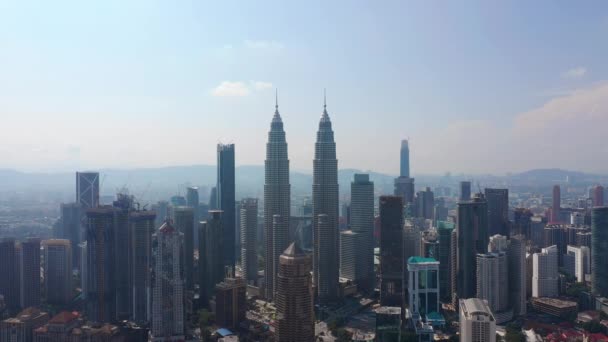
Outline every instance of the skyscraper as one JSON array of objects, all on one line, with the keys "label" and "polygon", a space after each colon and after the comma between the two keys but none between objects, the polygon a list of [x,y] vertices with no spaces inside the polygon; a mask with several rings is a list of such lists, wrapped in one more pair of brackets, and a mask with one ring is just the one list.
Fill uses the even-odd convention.
[{"label": "skyscraper", "polygon": [[246,320],[247,303],[246,296],[246,290],[247,286],[245,280],[242,278],[227,277],[221,282],[215,286],[216,300],[216,320],[218,325],[224,327],[238,331],[240,323]]},{"label": "skyscraper", "polygon": [[185,320],[184,303],[184,276],[181,261],[184,235],[166,221],[152,236],[153,275],[152,292],[152,312],[151,331],[152,341],[176,341],[183,340]]},{"label": "skyscraper", "polygon": [[451,282],[452,278],[452,271],[451,267],[452,263],[452,253],[451,249],[452,241],[452,232],[456,226],[452,222],[439,221],[437,224],[437,231],[439,239],[438,257],[439,265],[439,287],[442,301],[447,303],[451,301],[452,297],[452,286]]},{"label": "skyscraper", "polygon": [[483,300],[476,298],[470,298],[468,299],[461,299],[459,307],[460,333],[460,341],[481,342],[496,342],[496,321],[491,310]]},{"label": "skyscraper", "polygon": [[509,227],[508,212],[509,206],[508,193],[508,189],[500,189],[486,188],[485,193],[488,209],[488,233],[490,236],[498,234],[508,237],[509,235]]},{"label": "skyscraper", "polygon": [[526,273],[526,238],[522,235],[515,235],[511,237],[508,249],[509,269],[509,282],[510,298],[513,308],[513,312],[515,316],[525,315],[527,310],[526,305],[527,290]]},{"label": "skyscraper", "polygon": [[560,223],[561,221],[561,216],[560,218],[561,210],[561,193],[560,186],[558,185],[554,185],[552,193],[552,200],[551,219],[551,223]]},{"label": "skyscraper", "polygon": [[408,140],[405,139],[401,141],[400,158],[400,177],[405,177],[409,178],[410,176],[409,154],[409,145]]},{"label": "skyscraper", "polygon": [[512,318],[512,312],[508,310],[508,314],[499,314],[507,311],[510,305],[509,300],[508,275],[508,260],[505,252],[493,252],[491,253],[477,254],[477,284],[476,297],[487,301],[489,306],[495,314],[498,323],[501,323]]},{"label": "skyscraper", "polygon": [[65,239],[52,239],[50,240],[43,240],[42,243],[44,254],[44,285],[47,303],[58,305],[65,305],[69,303],[72,298],[72,264],[71,260],[72,254],[70,241]]},{"label": "skyscraper", "polygon": [[116,217],[116,208],[109,206],[103,206],[87,210],[87,229],[86,233],[87,239],[87,249],[86,271],[87,281],[86,285],[87,293],[86,310],[88,319],[93,322],[111,322],[116,320],[116,298],[115,259]]},{"label": "skyscraper", "polygon": [[257,284],[258,278],[258,270],[257,237],[258,215],[258,203],[257,199],[251,198],[246,198],[241,201],[240,211],[241,235],[241,264],[243,277],[248,284]]},{"label": "skyscraper", "polygon": [[114,234],[114,254],[111,259],[105,259],[114,263],[112,270],[114,274],[114,281],[116,292],[116,319],[123,320],[131,318],[131,310],[132,298],[130,258],[131,237],[129,227],[129,223],[130,213],[134,210],[134,196],[123,193],[117,193],[117,199],[113,202],[115,227]]},{"label": "skyscraper", "polygon": [[434,331],[431,324],[432,318],[438,316],[441,308],[439,298],[440,298],[439,275],[439,262],[433,258],[411,257],[407,260],[408,293],[408,308],[416,334],[421,336],[420,341],[429,341],[433,340]]},{"label": "skyscraper", "polygon": [[293,243],[284,251],[279,260],[279,272],[277,278],[276,304],[277,308],[276,341],[281,342],[306,342],[313,341],[315,335],[312,292],[311,283],[311,259],[310,255],[305,254],[297,244]]},{"label": "skyscraper", "polygon": [[355,263],[358,289],[369,293],[374,290],[375,275],[374,270],[374,238],[373,234],[374,224],[374,183],[369,180],[369,174],[355,174],[353,182],[351,182],[351,204],[350,208],[351,216],[351,230],[358,234],[358,241]]},{"label": "skyscraper", "polygon": [[[82,217],[83,213],[81,209],[81,205],[78,203],[68,203],[66,204],[61,204],[61,234],[60,234],[54,238],[65,239],[69,239],[73,247],[78,245],[81,241],[82,229]],[[77,248],[72,248],[72,258],[73,266],[80,266],[80,256]]]},{"label": "skyscraper", "polygon": [[604,297],[608,297],[608,207],[604,206],[602,207],[597,207],[592,210],[592,238],[591,256],[592,274],[592,290],[595,295]]},{"label": "skyscraper", "polygon": [[601,206],[605,205],[604,204],[604,187],[600,185],[596,185],[593,189],[593,192],[592,203],[594,207]]},{"label": "skyscraper", "polygon": [[155,228],[159,227],[164,223],[166,219],[170,217],[169,203],[166,201],[160,201],[151,208],[156,212]]},{"label": "skyscraper", "polygon": [[235,270],[236,251],[235,253],[236,243],[235,235],[236,233],[236,213],[235,190],[235,148],[234,144],[218,144],[217,149],[217,204],[219,209],[223,211],[222,218],[222,235],[223,243],[224,266],[230,267]]},{"label": "skyscraper", "polygon": [[208,305],[214,291],[215,285],[224,279],[225,271],[224,267],[222,231],[223,227],[222,216],[222,210],[209,210],[209,219],[200,223],[199,230],[199,245],[202,251],[199,257],[199,284],[201,304],[205,307]]},{"label": "skyscraper", "polygon": [[461,181],[459,184],[460,189],[459,196],[459,201],[467,201],[471,199],[471,182],[469,181]]},{"label": "skyscraper", "polygon": [[[290,192],[288,147],[281,117],[278,110],[278,99],[275,108],[275,112],[271,122],[266,149],[264,194],[264,229],[266,249],[265,268],[265,295],[267,299],[272,300],[276,291],[275,277],[278,271],[278,264],[280,256],[287,247],[289,242]],[[275,215],[278,215],[277,225],[273,225]]]},{"label": "skyscraper", "polygon": [[351,230],[340,231],[340,277],[355,281],[357,278],[356,258],[358,250],[357,245],[358,247],[359,234],[354,232]]},{"label": "skyscraper", "polygon": [[148,322],[151,318],[151,275],[150,268],[152,264],[152,235],[155,230],[155,225],[156,215],[154,211],[136,211],[131,213],[129,225],[131,239],[130,256],[131,263],[132,295],[132,319],[137,322]]},{"label": "skyscraper", "polygon": [[479,193],[474,196],[472,200],[458,202],[458,221],[457,228],[458,240],[457,293],[459,298],[468,298],[475,297],[476,293],[476,254],[481,253],[486,253],[488,247],[489,239],[487,231],[487,204],[483,194]]},{"label": "skyscraper", "polygon": [[533,265],[532,288],[532,297],[557,297],[559,293],[558,252],[557,246],[554,245],[546,248],[543,248],[541,253],[533,253]]},{"label": "skyscraper", "polygon": [[97,207],[99,204],[99,172],[76,172],[76,201],[82,208],[84,210]]},{"label": "skyscraper", "polygon": [[413,216],[426,219],[433,219],[434,209],[434,194],[430,188],[426,186],[425,190],[417,192],[416,196],[416,200],[415,207],[416,211]]},{"label": "skyscraper", "polygon": [[387,306],[402,307],[404,299],[403,284],[405,273],[404,247],[403,238],[403,217],[402,213],[403,203],[401,197],[397,196],[381,196],[379,200],[380,216],[381,225],[380,228],[380,305]]},{"label": "skyscraper", "polygon": [[33,306],[39,306],[41,297],[40,286],[40,268],[41,264],[40,247],[40,239],[36,238],[28,238],[27,240],[21,243],[21,260],[20,279],[19,283],[21,287],[20,292],[20,306],[23,308],[27,308]]},{"label": "skyscraper", "polygon": [[19,292],[18,283],[19,273],[17,267],[18,263],[17,262],[16,241],[12,238],[4,238],[0,240],[0,276],[0,294],[4,296],[4,300],[8,308],[15,310],[19,305]]},{"label": "skyscraper", "polygon": [[183,271],[185,275],[185,290],[194,290],[194,265],[193,267],[194,259],[194,247],[193,243],[194,235],[193,228],[194,216],[194,210],[192,207],[184,206],[176,206],[173,211],[174,218],[173,216],[174,227],[180,231],[184,236],[184,245],[182,250],[184,254],[183,257]]},{"label": "skyscraper", "polygon": [[531,231],[532,224],[532,220],[533,214],[531,210],[526,208],[515,208],[514,213],[513,228],[511,234],[514,235],[523,235],[527,239],[532,239],[532,229]]},{"label": "skyscraper", "polygon": [[331,301],[338,297],[339,252],[338,210],[339,210],[337,169],[336,148],[331,122],[324,103],[324,110],[319,125],[315,147],[315,158],[313,162],[313,227],[314,255],[313,259],[315,287],[320,303]]}]

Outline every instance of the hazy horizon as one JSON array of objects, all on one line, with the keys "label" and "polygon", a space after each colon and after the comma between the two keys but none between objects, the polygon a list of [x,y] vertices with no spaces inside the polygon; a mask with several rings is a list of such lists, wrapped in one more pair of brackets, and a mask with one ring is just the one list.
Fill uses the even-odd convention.
[{"label": "hazy horizon", "polygon": [[236,165],[263,165],[267,135],[275,104],[274,89],[278,88],[280,112],[284,121],[292,170],[311,170],[315,135],[323,104],[323,88],[327,88],[327,108],[334,126],[339,167],[398,174],[400,139],[410,138],[411,174],[503,174],[541,168],[555,168],[607,174],[608,74],[607,55],[608,3],[528,2],[487,3],[482,1],[437,3],[388,1],[381,4],[354,1],[287,3],[278,1],[249,3],[154,2],[148,1],[90,3],[59,1],[55,2],[5,2],[0,4],[0,73],[4,76],[0,88],[0,167],[25,171],[69,171],[106,168],[150,168],[177,165],[215,164],[218,141],[236,143]]}]

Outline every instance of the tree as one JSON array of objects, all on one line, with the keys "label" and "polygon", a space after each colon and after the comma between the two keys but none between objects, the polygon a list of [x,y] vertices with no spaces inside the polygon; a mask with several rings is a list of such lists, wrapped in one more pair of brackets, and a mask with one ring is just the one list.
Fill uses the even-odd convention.
[{"label": "tree", "polygon": [[336,336],[337,338],[337,342],[348,342],[352,341],[352,333],[343,328],[339,328],[338,327]]},{"label": "tree", "polygon": [[521,325],[520,325],[516,323],[510,323],[506,325],[506,329],[505,341],[508,342],[524,342],[526,341],[526,337],[524,333],[523,333],[521,329]]},{"label": "tree", "polygon": [[582,327],[587,331],[591,333],[606,333],[606,329],[603,325],[596,321],[591,321],[583,324]]}]

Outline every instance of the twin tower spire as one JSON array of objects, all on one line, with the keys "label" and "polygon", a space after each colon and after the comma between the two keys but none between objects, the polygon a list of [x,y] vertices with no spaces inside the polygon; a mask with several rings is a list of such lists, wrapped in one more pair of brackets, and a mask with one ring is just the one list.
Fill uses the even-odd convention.
[{"label": "twin tower spire", "polygon": [[[273,118],[273,122],[277,121],[281,121],[281,117],[278,108],[279,107],[278,102],[278,89],[276,89],[275,92],[275,112]],[[326,109],[327,106],[326,101],[326,91],[324,88],[324,102],[323,109],[322,120],[329,120],[329,116]]]}]

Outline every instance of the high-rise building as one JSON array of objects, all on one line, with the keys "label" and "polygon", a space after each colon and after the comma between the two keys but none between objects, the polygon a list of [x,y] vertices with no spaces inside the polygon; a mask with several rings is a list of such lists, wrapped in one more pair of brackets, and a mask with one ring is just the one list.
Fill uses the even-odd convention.
[{"label": "high-rise building", "polygon": [[148,322],[151,318],[151,289],[152,283],[150,268],[152,265],[152,235],[155,230],[156,215],[154,211],[135,211],[130,214],[129,225],[131,240],[130,254],[131,266],[132,300],[132,319],[137,322]]},{"label": "high-rise building", "polygon": [[202,251],[199,257],[199,280],[200,300],[202,305],[206,307],[209,303],[215,289],[215,285],[223,280],[225,275],[224,260],[222,253],[223,249],[222,228],[223,230],[222,214],[222,210],[209,210],[209,219],[200,223],[199,230],[199,245]]},{"label": "high-rise building", "polygon": [[131,239],[129,224],[130,213],[134,210],[134,196],[123,193],[118,193],[115,201],[113,201],[115,230],[114,231],[114,256],[110,259],[114,264],[112,268],[116,293],[116,316],[118,320],[126,320],[131,318],[132,299],[131,272],[131,261],[130,257]]},{"label": "high-rise building", "polygon": [[[404,223],[403,230],[403,248],[404,260],[406,260],[413,256],[422,256],[421,245],[421,235],[419,227],[408,220]],[[406,277],[405,281],[407,286],[408,279]]]},{"label": "high-rise building", "polygon": [[514,208],[514,214],[513,227],[511,231],[511,235],[523,235],[527,239],[532,239],[532,217],[534,216],[531,210],[526,208]]},{"label": "high-rise building", "polygon": [[4,238],[0,240],[0,276],[0,295],[3,295],[7,307],[13,310],[17,309],[20,301],[18,283],[19,278],[17,254],[16,247],[16,241],[12,238]]},{"label": "high-rise building", "polygon": [[235,253],[236,243],[236,213],[235,190],[235,144],[218,144],[217,149],[217,204],[219,209],[223,211],[222,218],[222,230],[224,266],[229,267],[233,270],[235,269],[236,251]]},{"label": "high-rise building", "polygon": [[115,321],[117,317],[116,306],[116,295],[115,264],[116,260],[115,245],[115,236],[117,227],[116,220],[116,208],[109,206],[103,206],[87,210],[86,214],[87,218],[87,249],[86,271],[87,281],[86,285],[87,293],[86,309],[88,321],[97,322],[110,322]]},{"label": "high-rise building", "polygon": [[193,208],[193,226],[192,224],[193,230],[193,249],[196,250],[198,249],[198,231],[196,228],[198,224],[202,219],[202,213],[200,210],[199,188],[195,186],[191,186],[187,188],[187,193],[186,197],[187,201],[187,206]]},{"label": "high-rise building", "polygon": [[522,235],[515,235],[510,238],[508,250],[509,268],[509,279],[510,301],[512,304],[514,316],[526,315],[526,299],[527,295],[526,268],[526,238]]},{"label": "high-rise building", "polygon": [[166,201],[160,201],[151,208],[156,212],[155,228],[159,227],[164,223],[166,219],[171,217],[170,216],[169,203]]},{"label": "high-rise building", "polygon": [[585,275],[590,274],[591,264],[591,260],[590,249],[585,246],[575,246],[567,245],[567,254],[573,256],[574,271],[573,273],[576,278],[578,282],[585,283]]},{"label": "high-rise building", "polygon": [[498,234],[508,237],[509,235],[509,223],[508,214],[509,208],[508,189],[485,188],[485,194],[488,210],[488,233],[490,236]]},{"label": "high-rise building", "polygon": [[551,223],[560,223],[561,219],[561,193],[560,186],[558,185],[554,185],[552,193],[552,197],[551,218]]},{"label": "high-rise building", "polygon": [[210,191],[209,198],[209,210],[216,210],[218,209],[218,205],[217,201],[218,201],[217,187],[212,187]]},{"label": "high-rise building", "polygon": [[460,333],[460,341],[477,342],[496,342],[496,322],[493,313],[486,302],[477,298],[470,298],[468,299],[461,299],[459,307]]},{"label": "high-rise building", "polygon": [[533,254],[533,265],[532,288],[532,297],[555,297],[559,295],[559,284],[558,261],[558,250],[556,245],[541,249],[542,252]]},{"label": "high-rise building", "polygon": [[[82,235],[82,219],[83,213],[81,209],[81,205],[78,203],[66,203],[61,205],[61,234],[53,237],[60,239],[66,239],[70,240],[72,246],[77,246],[82,240],[81,236]],[[80,267],[80,256],[77,248],[73,248],[72,254],[73,267]]]},{"label": "high-rise building", "polygon": [[23,308],[40,305],[41,295],[40,289],[41,285],[40,269],[41,263],[40,246],[40,239],[36,238],[28,238],[27,240],[21,243],[21,257],[20,282],[20,306]]},{"label": "high-rise building", "polygon": [[405,272],[403,233],[403,203],[401,197],[395,196],[381,196],[379,202],[379,208],[381,225],[380,231],[380,304],[384,306],[402,307],[404,301],[403,284]]},{"label": "high-rise building", "polygon": [[184,235],[183,257],[183,269],[186,281],[186,290],[190,291],[194,289],[194,242],[193,244],[194,236],[194,210],[192,207],[184,206],[178,206],[173,209],[173,226],[177,229]]},{"label": "high-rise building", "polygon": [[357,282],[358,288],[363,291],[369,293],[373,292],[375,284],[374,259],[374,238],[373,234],[374,224],[374,183],[370,181],[368,174],[355,174],[353,182],[351,182],[351,200],[350,211],[351,217],[350,222],[351,230],[359,235],[355,263]]},{"label": "high-rise building", "polygon": [[[275,107],[275,112],[271,122],[266,149],[264,195],[264,229],[266,249],[264,280],[265,284],[265,298],[273,300],[276,289],[275,279],[278,271],[278,265],[280,256],[287,247],[289,242],[290,192],[288,147],[281,117],[278,110],[278,98]],[[279,215],[275,225],[275,215]]]},{"label": "high-rise building", "polygon": [[153,279],[152,286],[152,315],[150,336],[152,341],[179,341],[184,339],[185,314],[184,301],[185,284],[183,270],[180,260],[183,255],[184,234],[174,227],[169,222],[165,222],[152,236]]},{"label": "high-rise building", "polygon": [[65,239],[42,240],[42,245],[44,253],[44,285],[47,303],[58,305],[66,305],[72,300],[72,264],[71,260],[72,254],[70,241]]},{"label": "high-rise building", "polygon": [[457,292],[458,298],[471,298],[476,296],[476,255],[479,253],[486,253],[489,241],[487,230],[487,204],[484,195],[480,193],[474,196],[471,200],[463,200],[458,203],[458,217],[457,221],[458,247]]},{"label": "high-rise building", "polygon": [[601,207],[597,207],[592,210],[592,222],[591,229],[592,233],[591,240],[591,248],[592,282],[592,290],[594,294],[603,297],[608,297],[608,207],[605,206]]},{"label": "high-rise building", "polygon": [[257,242],[258,210],[258,200],[253,198],[246,198],[241,201],[240,212],[241,238],[241,264],[243,277],[248,284],[257,284],[258,280],[258,265]]},{"label": "high-rise building", "polygon": [[[493,253],[477,254],[477,273],[476,277],[477,283],[477,291],[476,298],[482,299],[488,302],[488,305],[495,314],[495,318],[499,324],[512,318],[512,313],[510,310],[508,315],[502,314],[507,311],[510,306],[509,297],[509,289],[508,259],[505,252],[491,252]],[[497,316],[501,313],[501,319]]]},{"label": "high-rise building", "polygon": [[416,201],[415,205],[416,211],[413,217],[417,217],[427,219],[433,219],[434,213],[434,195],[430,188],[426,187],[424,191],[419,191],[416,195]]},{"label": "high-rise building", "polygon": [[471,198],[471,182],[469,181],[461,181],[459,184],[460,191],[459,194],[459,201],[469,201]]},{"label": "high-rise building", "polygon": [[187,206],[194,208],[198,208],[199,202],[199,188],[195,186],[192,186],[187,188],[187,194],[186,196]]},{"label": "high-rise building", "polygon": [[[438,317],[441,308],[440,304],[439,269],[439,262],[433,258],[411,257],[407,260],[408,282],[408,308],[416,334],[420,336],[420,340],[431,341],[434,333],[432,322]],[[446,322],[441,318],[442,324]]]},{"label": "high-rise building", "polygon": [[76,172],[76,203],[80,205],[83,210],[94,208],[99,206],[99,172]]},{"label": "high-rise building", "polygon": [[277,284],[276,301],[277,311],[276,340],[279,342],[306,342],[313,341],[315,335],[313,305],[311,275],[311,265],[312,261],[310,255],[305,254],[303,250],[296,244],[292,243],[284,252],[279,259],[279,272],[277,276]]},{"label": "high-rise building", "polygon": [[246,290],[247,286],[245,280],[242,278],[227,277],[221,282],[215,286],[216,300],[216,320],[218,325],[229,329],[238,330],[240,323],[246,320],[247,303],[246,300]]},{"label": "high-rise building", "polygon": [[439,287],[441,296],[440,300],[446,303],[451,302],[452,296],[452,286],[451,282],[452,278],[452,271],[451,267],[452,263],[452,253],[451,249],[452,241],[452,233],[455,228],[455,224],[451,222],[439,221],[437,224],[437,230],[439,243],[437,255],[439,263]]},{"label": "high-rise building", "polygon": [[407,139],[405,139],[401,141],[400,157],[400,177],[410,177],[409,153],[409,143]]},{"label": "high-rise building", "polygon": [[85,241],[78,245],[78,247],[80,254],[81,265],[80,272],[80,277],[81,295],[83,299],[87,300],[88,290],[87,286],[88,282],[88,274],[87,276],[88,271],[87,256],[88,258],[87,245],[89,244]]},{"label": "high-rise building", "polygon": [[356,271],[357,273],[356,264],[356,258],[358,250],[358,246],[359,234],[354,232],[351,230],[340,231],[340,277],[355,281],[358,277]]},{"label": "high-rise building", "polygon": [[319,301],[323,303],[337,299],[338,295],[339,257],[339,244],[338,215],[339,205],[337,169],[336,148],[332,126],[325,104],[323,113],[319,123],[315,148],[315,157],[313,161],[313,230],[314,252],[313,261],[315,288]]},{"label": "high-rise building", "polygon": [[604,187],[600,185],[596,185],[593,189],[593,192],[592,203],[594,207],[603,206],[604,204]]}]

